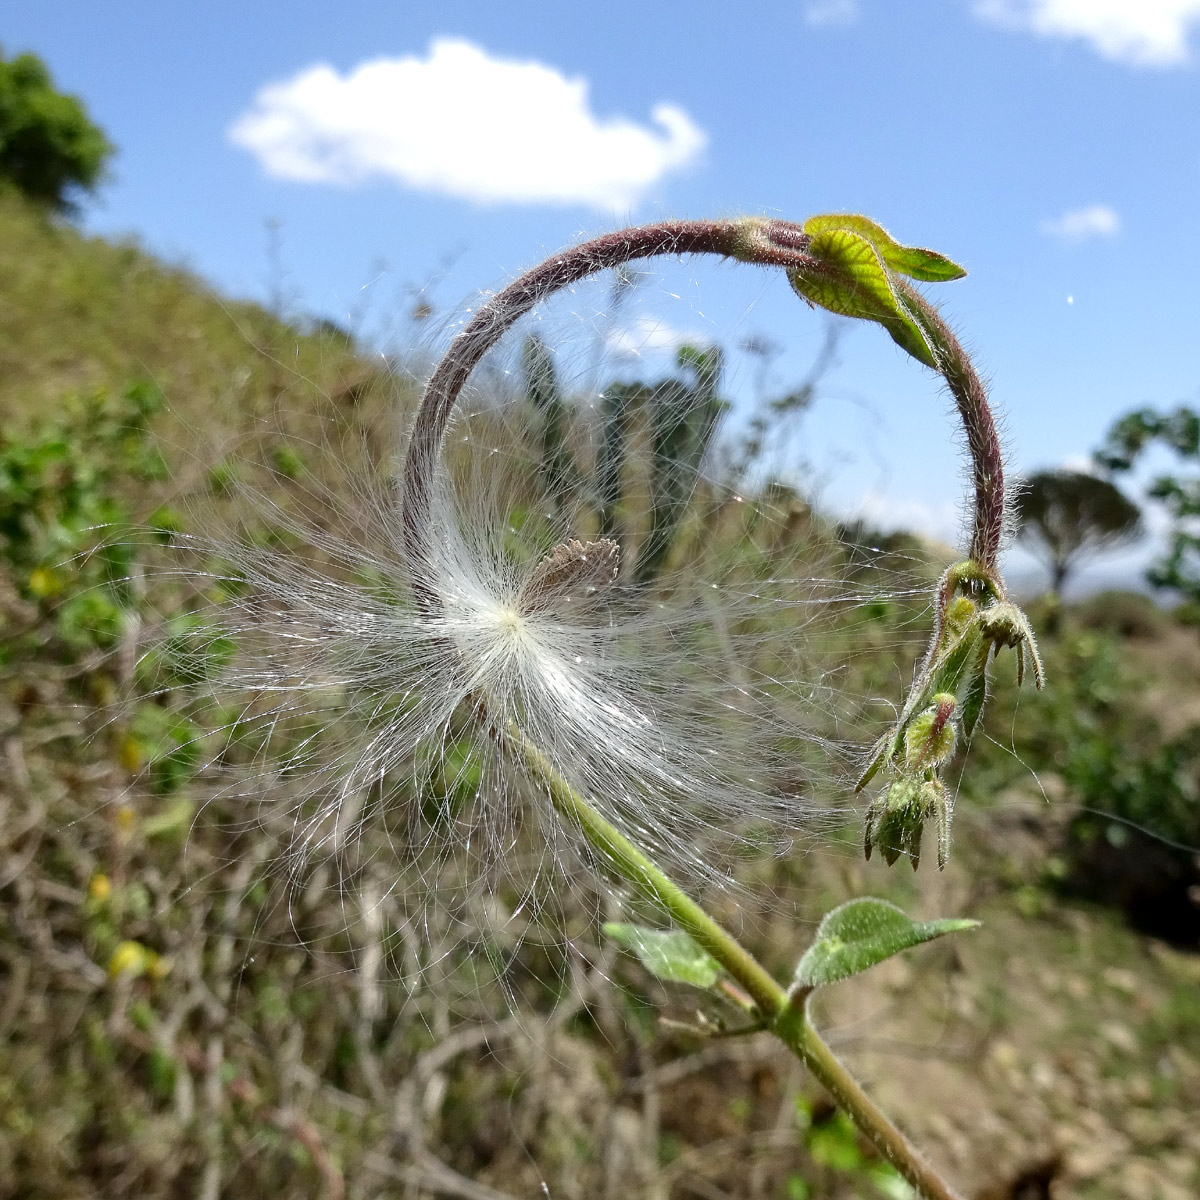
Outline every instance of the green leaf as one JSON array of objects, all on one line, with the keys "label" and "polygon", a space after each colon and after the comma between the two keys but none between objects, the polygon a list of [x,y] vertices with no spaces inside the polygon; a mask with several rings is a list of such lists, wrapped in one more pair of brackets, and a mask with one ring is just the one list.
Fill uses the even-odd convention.
[{"label": "green leaf", "polygon": [[870,1167],[867,1173],[873,1185],[886,1200],[920,1200],[917,1191],[901,1177],[895,1168],[886,1163],[877,1163]]},{"label": "green leaf", "polygon": [[988,644],[984,638],[980,622],[976,619],[956,640],[945,645],[933,665],[927,690],[922,693],[921,705],[925,704],[925,696],[940,692],[957,692],[975,660],[981,644]]},{"label": "green leaf", "polygon": [[872,749],[870,759],[861,773],[855,785],[855,792],[861,792],[871,781],[883,765],[896,751],[896,744],[898,740],[897,732],[894,728],[878,739]]},{"label": "green leaf", "polygon": [[991,646],[989,642],[983,642],[969,674],[961,711],[961,719],[963,731],[966,738],[970,739],[986,701],[988,683],[987,670],[987,661]]},{"label": "green leaf", "polygon": [[853,976],[906,949],[949,933],[976,927],[980,923],[966,919],[949,919],[915,922],[894,904],[874,898],[862,898],[845,903],[827,914],[818,928],[816,938],[798,964],[795,975],[795,984],[806,989],[825,985]]},{"label": "green leaf", "polygon": [[905,246],[895,241],[886,230],[866,217],[855,214],[827,214],[808,218],[803,227],[805,234],[814,235],[833,230],[846,230],[854,232],[870,241],[883,263],[891,270],[923,282],[936,282],[951,281],[964,277],[967,273],[963,268],[942,254],[923,248]]},{"label": "green leaf", "polygon": [[902,316],[896,321],[881,321],[895,343],[923,364],[936,370],[940,369],[930,340],[925,331],[925,327],[916,314],[901,296],[897,296],[897,306]]},{"label": "green leaf", "polygon": [[633,953],[651,974],[668,981],[685,983],[702,988],[711,988],[720,975],[720,965],[683,930],[663,931],[630,924],[606,923],[603,928],[605,933]]},{"label": "green leaf", "polygon": [[854,1125],[842,1111],[836,1111],[830,1121],[813,1127],[804,1138],[806,1148],[815,1163],[839,1171],[857,1171],[865,1165],[864,1153],[859,1149],[858,1139]]},{"label": "green leaf", "polygon": [[789,281],[798,294],[809,302],[841,315],[872,320],[882,324],[894,341],[920,362],[936,369],[934,354],[920,326],[893,288],[890,277],[876,249],[867,238],[847,229],[831,229],[813,234],[808,253],[821,264],[818,268],[794,269],[788,272]]},{"label": "green leaf", "polygon": [[848,316],[879,320],[900,315],[897,300],[887,273],[879,256],[869,240],[849,230],[831,229],[812,236],[809,254],[829,268],[821,273],[804,274],[797,270],[788,273],[794,285],[809,300],[830,310]]}]

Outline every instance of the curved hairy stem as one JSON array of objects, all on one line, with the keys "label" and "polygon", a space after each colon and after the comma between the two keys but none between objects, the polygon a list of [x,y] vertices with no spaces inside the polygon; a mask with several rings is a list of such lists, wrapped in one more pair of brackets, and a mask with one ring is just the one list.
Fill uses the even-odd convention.
[{"label": "curved hairy stem", "polygon": [[971,459],[974,494],[972,538],[967,558],[989,570],[995,570],[1006,518],[1003,458],[998,430],[987,400],[985,388],[961,344],[936,309],[906,279],[894,278],[893,284],[920,325],[933,348],[939,369],[954,400],[962,422]]},{"label": "curved hairy stem", "polygon": [[[428,561],[430,516],[438,460],[452,411],[472,370],[517,320],[552,294],[589,276],[637,259],[668,255],[713,254],[791,271],[824,272],[828,267],[808,253],[811,238],[799,224],[771,219],[744,218],[728,220],[676,220],[627,229],[590,240],[550,257],[508,285],[481,308],[452,343],[429,382],[413,425],[403,472],[401,504],[406,552],[417,565]],[[989,568],[994,566],[1003,529],[1004,507],[1003,467],[998,435],[983,386],[963,349],[935,308],[902,278],[892,281],[926,334],[962,419],[972,460],[975,497],[971,558]],[[436,601],[435,597],[418,595],[420,602]]]},{"label": "curved hairy stem", "polygon": [[615,875],[632,885],[640,895],[659,906],[709,954],[752,999],[765,1028],[770,1030],[805,1064],[879,1152],[926,1200],[957,1200],[956,1194],[930,1167],[900,1131],[873,1102],[816,1031],[808,1017],[806,991],[787,992],[746,949],[644,853],[592,807],[554,768],[545,754],[512,722],[499,735],[511,753],[545,789],[556,811],[577,829]]},{"label": "curved hairy stem", "polygon": [[453,408],[472,370],[516,320],[554,293],[589,276],[636,259],[667,255],[706,253],[769,262],[790,268],[806,264],[807,237],[796,227],[783,222],[713,221],[668,221],[624,230],[590,240],[549,258],[507,286],[482,307],[452,343],[429,382],[412,428],[403,475],[402,509],[406,550],[419,563],[427,556],[429,512],[433,496],[434,470]]}]

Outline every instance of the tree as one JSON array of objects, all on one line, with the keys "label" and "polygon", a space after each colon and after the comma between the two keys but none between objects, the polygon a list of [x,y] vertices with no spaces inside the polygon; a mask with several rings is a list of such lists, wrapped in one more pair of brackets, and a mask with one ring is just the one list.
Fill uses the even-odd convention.
[{"label": "tree", "polygon": [[1090,474],[1065,470],[1037,472],[1027,479],[1018,494],[1015,511],[1019,522],[1018,536],[1051,570],[1053,593],[1061,594],[1067,577],[1080,558],[1132,539],[1141,532],[1140,510],[1110,482]]},{"label": "tree", "polygon": [[1112,427],[1104,444],[1094,455],[1098,464],[1113,472],[1126,472],[1132,469],[1143,452],[1155,442],[1174,452],[1181,462],[1195,464],[1198,469],[1193,473],[1162,474],[1152,480],[1146,494],[1162,502],[1173,522],[1166,554],[1150,567],[1147,577],[1152,586],[1176,590],[1184,594],[1196,610],[1200,612],[1200,411],[1181,406],[1172,413],[1161,413],[1149,408],[1127,414]]},{"label": "tree", "polygon": [[[638,547],[632,578],[639,584],[648,584],[659,573],[672,547],[727,401],[719,394],[725,356],[718,346],[702,347],[684,344],[676,352],[677,375],[654,382],[611,383],[600,396],[598,441],[592,476],[586,486],[595,502],[600,535],[623,541],[619,512],[626,497],[626,468],[631,449],[638,443],[633,422],[639,418],[649,436],[648,480],[650,493],[648,528]],[[571,415],[549,349],[535,334],[526,339],[522,349],[522,368],[525,396],[536,421],[540,443],[539,475],[549,504],[556,508],[582,475],[567,441]]]},{"label": "tree", "polygon": [[59,213],[74,211],[77,192],[92,193],[101,181],[114,148],[102,130],[90,120],[80,100],[57,90],[44,63],[35,55],[24,53],[6,61],[0,56],[0,180],[8,181],[32,201]]},{"label": "tree", "polygon": [[640,585],[651,583],[666,563],[721,418],[729,403],[719,394],[725,357],[718,346],[701,347],[684,344],[676,352],[677,375],[654,383],[614,383],[605,388],[600,410],[600,442],[597,453],[595,484],[602,532],[620,540],[617,514],[623,494],[625,465],[632,442],[631,421],[636,412],[646,422],[650,445],[650,498],[649,527],[638,551],[632,579]]}]

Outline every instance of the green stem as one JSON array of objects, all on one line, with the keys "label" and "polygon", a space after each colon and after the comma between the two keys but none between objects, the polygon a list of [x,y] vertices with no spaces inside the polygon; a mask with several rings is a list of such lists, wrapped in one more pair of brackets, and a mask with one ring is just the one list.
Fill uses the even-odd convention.
[{"label": "green stem", "polygon": [[557,813],[579,829],[591,847],[601,855],[615,874],[630,883],[645,898],[657,904],[750,995],[767,1027],[803,1062],[880,1153],[926,1200],[959,1200],[955,1193],[934,1173],[896,1127],[873,1102],[812,1026],[807,1014],[807,991],[788,993],[739,942],[669,878],[661,868],[590,805],[512,721],[502,733],[503,742],[545,788]]},{"label": "green stem", "polygon": [[936,1174],[899,1130],[875,1104],[814,1028],[807,1015],[807,995],[798,995],[771,1025],[772,1030],[803,1062],[880,1154],[927,1200],[959,1200],[958,1194]]},{"label": "green stem", "polygon": [[660,906],[747,991],[764,1018],[772,1018],[786,1006],[786,993],[754,957],[667,876],[654,862],[581,797],[514,723],[510,723],[505,733],[505,741],[536,778],[544,785],[557,812],[581,830],[590,845],[603,856],[615,874],[633,884],[643,896]]}]

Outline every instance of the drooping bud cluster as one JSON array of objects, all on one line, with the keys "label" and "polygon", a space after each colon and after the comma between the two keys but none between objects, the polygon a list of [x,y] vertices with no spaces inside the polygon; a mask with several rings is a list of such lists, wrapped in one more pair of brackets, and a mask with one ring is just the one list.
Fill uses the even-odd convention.
[{"label": "drooping bud cluster", "polygon": [[868,810],[864,837],[867,859],[877,846],[890,866],[902,853],[908,856],[915,871],[919,863],[922,832],[926,820],[932,815],[937,825],[939,869],[947,862],[952,801],[939,772],[953,754],[959,731],[969,740],[981,714],[987,693],[989,659],[1005,646],[1016,651],[1018,681],[1022,683],[1028,653],[1036,687],[1043,686],[1042,664],[1028,619],[1008,598],[997,572],[970,561],[951,566],[939,582],[936,600],[936,618],[931,644],[898,722],[876,745],[857,786],[861,791],[885,765],[890,780]]}]

